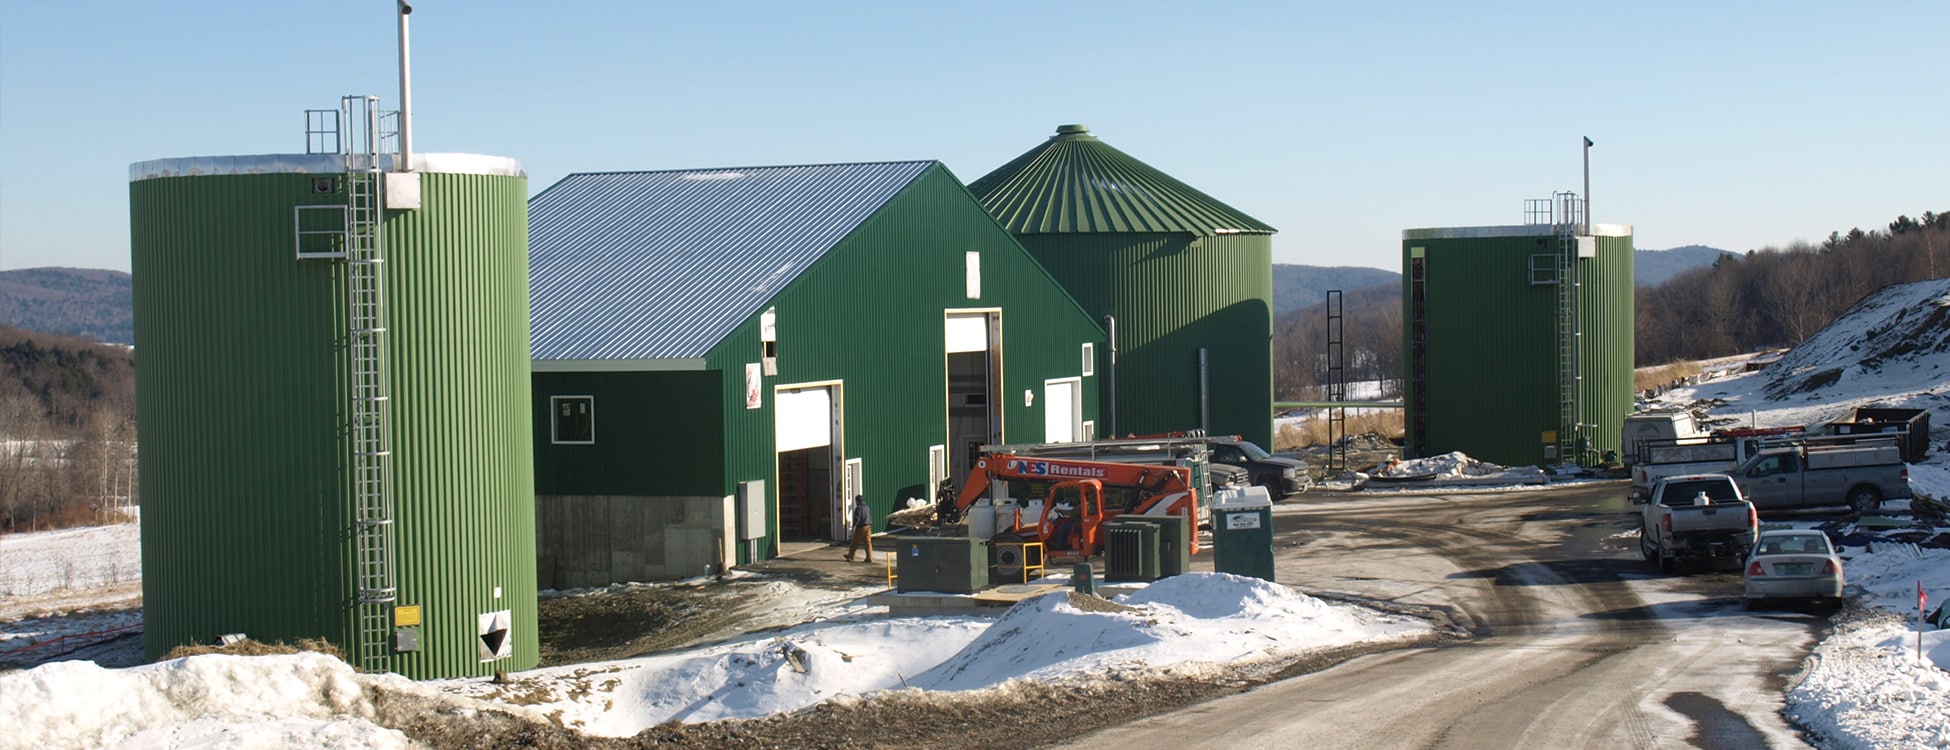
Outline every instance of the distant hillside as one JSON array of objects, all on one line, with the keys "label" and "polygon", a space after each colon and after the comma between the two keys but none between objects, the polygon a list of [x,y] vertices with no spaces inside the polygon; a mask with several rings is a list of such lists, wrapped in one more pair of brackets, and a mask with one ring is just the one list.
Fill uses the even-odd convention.
[{"label": "distant hillside", "polygon": [[1691,269],[1711,265],[1722,255],[1737,255],[1731,252],[1701,245],[1689,245],[1665,250],[1636,250],[1635,255],[1635,285],[1641,287],[1657,286],[1677,275]]},{"label": "distant hillside", "polygon": [[86,335],[106,343],[133,344],[132,280],[130,274],[113,270],[46,267],[0,272],[0,324],[36,332],[67,335]]},{"label": "distant hillside", "polygon": [[1385,284],[1399,284],[1401,276],[1398,272],[1366,267],[1325,267],[1285,264],[1272,264],[1274,312],[1275,319],[1297,309],[1322,303],[1328,290],[1337,289],[1348,291]]},{"label": "distant hillside", "polygon": [[88,428],[97,411],[106,410],[116,423],[132,422],[134,415],[134,355],[128,347],[102,344],[84,338],[29,332],[0,324],[0,417],[0,436],[21,437],[18,431],[25,430],[30,434],[49,428],[57,435],[75,434]]}]

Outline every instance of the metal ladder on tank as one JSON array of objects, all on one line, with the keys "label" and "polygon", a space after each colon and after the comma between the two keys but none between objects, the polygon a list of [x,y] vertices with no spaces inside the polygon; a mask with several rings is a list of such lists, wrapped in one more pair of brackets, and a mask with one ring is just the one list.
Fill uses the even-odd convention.
[{"label": "metal ladder on tank", "polygon": [[1346,422],[1347,387],[1345,365],[1344,330],[1344,299],[1342,290],[1335,289],[1326,291],[1325,310],[1326,314],[1328,378],[1326,400],[1331,403],[1328,408],[1329,447],[1326,470],[1330,476],[1337,476],[1348,468],[1347,463],[1348,440]]},{"label": "metal ladder on tank", "polygon": [[1582,224],[1582,200],[1575,192],[1558,192],[1553,197],[1556,208],[1553,230],[1558,245],[1557,272],[1557,308],[1556,315],[1559,393],[1559,414],[1556,453],[1560,463],[1584,464],[1583,385],[1583,363],[1580,311],[1581,301],[1581,275],[1579,271],[1579,234]]},{"label": "metal ladder on tank", "polygon": [[383,134],[377,96],[346,96],[340,106],[351,133],[344,140],[347,203],[345,288],[348,325],[347,335],[349,459],[354,518],[357,607],[357,662],[367,670],[378,671],[389,654],[392,608],[397,599],[393,553],[395,532],[390,421],[390,394],[386,336],[385,254],[380,225],[383,216],[381,142],[390,136]]}]

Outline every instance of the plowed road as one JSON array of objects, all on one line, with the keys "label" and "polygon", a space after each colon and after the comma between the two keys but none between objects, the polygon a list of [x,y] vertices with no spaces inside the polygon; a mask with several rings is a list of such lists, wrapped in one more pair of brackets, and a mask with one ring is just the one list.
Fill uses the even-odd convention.
[{"label": "plowed road", "polygon": [[1826,621],[1823,609],[1749,612],[1740,607],[1737,571],[1660,576],[1638,557],[1634,508],[1623,501],[1624,485],[1611,482],[1528,491],[1413,496],[1312,493],[1275,506],[1276,579],[1306,592],[1362,597],[1444,609],[1474,637],[1357,658],[1332,668],[1083,737],[1076,746],[1123,748],[1457,748],[1798,747],[1806,744],[1781,715],[1783,690]]}]

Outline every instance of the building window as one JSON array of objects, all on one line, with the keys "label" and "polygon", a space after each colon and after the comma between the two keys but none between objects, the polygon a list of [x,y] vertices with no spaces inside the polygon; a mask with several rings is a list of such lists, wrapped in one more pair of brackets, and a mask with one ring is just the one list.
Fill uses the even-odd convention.
[{"label": "building window", "polygon": [[593,414],[593,396],[551,396],[552,429],[551,442],[558,444],[594,444]]},{"label": "building window", "polygon": [[1095,364],[1095,352],[1094,343],[1083,343],[1081,346],[1081,375],[1086,377],[1094,376]]},{"label": "building window", "polygon": [[775,308],[769,308],[760,315],[760,338],[762,346],[761,359],[763,375],[777,375],[777,351],[776,312]]}]

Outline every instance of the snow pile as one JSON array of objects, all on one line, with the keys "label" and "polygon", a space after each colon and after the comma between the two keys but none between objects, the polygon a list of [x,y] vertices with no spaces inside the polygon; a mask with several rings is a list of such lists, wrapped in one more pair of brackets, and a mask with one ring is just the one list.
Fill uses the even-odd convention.
[{"label": "snow pile", "polygon": [[1499,474],[1507,470],[1503,466],[1471,458],[1462,452],[1456,451],[1432,457],[1393,462],[1376,472],[1374,476],[1389,478],[1401,478],[1427,476],[1442,479],[1473,478]]},{"label": "snow pile", "polygon": [[[1811,667],[1805,679],[1787,694],[1786,715],[1832,747],[1943,747],[1950,744],[1950,675],[1934,664],[1916,661],[1914,632],[1894,618],[1870,618],[1839,624],[1835,633],[1818,646],[1810,660]],[[1939,660],[1950,647],[1950,640],[1941,631],[1925,634],[1926,652]]]},{"label": "snow pile", "polygon": [[1816,647],[1806,676],[1787,696],[1788,714],[1798,723],[1838,746],[1911,747],[1950,745],[1950,663],[1950,632],[1926,625],[1922,637],[1923,660],[1917,660],[1916,593],[1919,583],[1932,600],[1931,609],[1950,598],[1950,550],[1877,545],[1874,553],[1858,548],[1843,549],[1845,575],[1852,591],[1860,587],[1858,602],[1880,608],[1881,612],[1838,620],[1835,634]]},{"label": "snow pile", "polygon": [[1176,674],[1361,641],[1402,639],[1428,632],[1424,623],[1329,605],[1272,583],[1222,574],[1193,573],[1161,580],[1113,605],[1077,608],[1064,591],[1022,601],[1000,616],[900,617],[849,616],[798,626],[769,635],[686,651],[610,662],[550,668],[520,673],[512,686],[457,680],[434,683],[452,693],[522,705],[514,707],[597,736],[629,736],[666,721],[696,722],[767,715],[887,689],[962,691],[988,688],[1014,680],[1121,679]]},{"label": "snow pile", "polygon": [[1370,475],[1372,479],[1384,482],[1412,481],[1451,485],[1502,485],[1535,484],[1547,481],[1542,470],[1534,466],[1511,468],[1473,458],[1459,451],[1429,457],[1407,460],[1393,460],[1379,468]]},{"label": "snow pile", "polygon": [[9,706],[8,732],[0,733],[0,749],[117,747],[122,748],[406,748],[409,744],[404,734],[371,723],[375,707],[362,681],[384,679],[360,677],[345,662],[319,653],[249,657],[216,654],[201,655],[123,670],[104,669],[86,661],[55,662],[28,671],[0,674],[0,705]]},{"label": "snow pile", "polygon": [[[1933,464],[1918,464],[1909,466],[1909,484],[1912,494],[1917,497],[1933,500],[1941,504],[1950,505],[1950,467],[1939,463]],[[1933,413],[1932,420],[1937,417]]]}]

